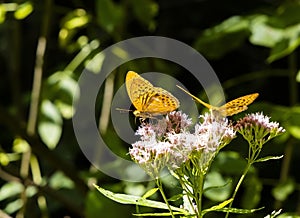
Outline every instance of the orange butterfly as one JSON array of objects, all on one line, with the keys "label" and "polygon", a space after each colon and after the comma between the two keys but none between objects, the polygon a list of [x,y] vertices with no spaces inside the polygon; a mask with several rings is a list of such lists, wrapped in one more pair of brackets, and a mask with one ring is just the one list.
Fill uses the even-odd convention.
[{"label": "orange butterfly", "polygon": [[177,85],[177,87],[192,97],[204,106],[211,110],[212,111],[217,111],[220,115],[225,116],[231,116],[233,115],[241,112],[247,110],[248,107],[247,106],[253,102],[259,95],[258,93],[255,93],[243,96],[235,99],[219,107],[213,106],[209,104],[204,102],[200,99],[190,93],[181,87]]},{"label": "orange butterfly", "polygon": [[177,98],[167,91],[159,87],[155,87],[148,81],[133,71],[129,71],[126,76],[126,86],[127,92],[132,103],[136,109],[133,113],[136,117],[141,117],[142,119],[149,118],[154,117],[152,116],[162,115],[175,110],[181,105]]}]

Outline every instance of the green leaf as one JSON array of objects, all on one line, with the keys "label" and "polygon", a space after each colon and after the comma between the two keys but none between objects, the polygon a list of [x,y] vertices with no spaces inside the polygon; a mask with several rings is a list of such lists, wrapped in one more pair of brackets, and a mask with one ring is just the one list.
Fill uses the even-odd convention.
[{"label": "green leaf", "polygon": [[38,125],[38,131],[40,136],[43,141],[50,149],[54,149],[58,143],[60,139],[62,132],[62,118],[58,110],[53,103],[48,100],[44,100],[41,105],[41,112],[40,119]]},{"label": "green leaf", "polygon": [[[163,217],[167,216],[170,217],[171,215],[171,213],[169,212],[167,213],[146,213],[136,214],[132,214],[135,216],[142,217],[146,216],[157,217]],[[184,213],[178,212],[173,212],[173,215],[184,215]],[[185,216],[189,216],[194,217],[192,216],[191,216],[190,214]]]},{"label": "green leaf", "polygon": [[227,53],[239,47],[246,40],[250,33],[249,30],[249,21],[241,16],[234,16],[224,21],[220,24],[211,28],[205,30],[201,36],[197,39],[194,45],[195,49],[196,49],[207,58],[215,59],[219,58],[223,56]]},{"label": "green leaf", "polygon": [[249,39],[252,44],[271,48],[282,39],[283,32],[282,29],[276,28],[273,27],[268,24],[269,18],[268,16],[264,15],[258,15],[251,18],[251,35]]},{"label": "green leaf", "polygon": [[231,193],[231,186],[229,185],[229,181],[226,181],[219,172],[214,171],[207,174],[206,179],[204,185],[205,192],[204,193],[205,197],[206,197],[213,201],[223,201],[229,197]]},{"label": "green leaf", "polygon": [[289,126],[288,125],[287,129],[291,135],[297,139],[300,139],[300,126],[291,126],[293,125]]},{"label": "green leaf", "polygon": [[290,194],[294,192],[295,188],[295,181],[290,178],[286,180],[286,181],[279,184],[272,190],[272,193],[275,199],[281,201],[283,201],[287,199]]},{"label": "green leaf", "polygon": [[253,213],[257,211],[261,210],[265,207],[260,207],[262,208],[254,209],[246,209],[230,208],[223,208],[215,210],[211,210],[209,211],[203,210],[203,214],[207,213],[208,212],[215,211],[224,212],[228,212],[238,214],[246,214]]},{"label": "green leaf", "polygon": [[100,1],[96,1],[96,6],[97,20],[100,25],[109,33],[114,33],[112,32],[116,31],[117,27],[121,26],[121,25],[124,20],[124,11],[122,7],[123,6],[118,5],[111,0],[98,0]]},{"label": "green leaf", "polygon": [[[152,208],[167,209],[168,211],[168,206],[164,203],[156,201],[144,199],[144,198],[137,196],[122,194],[117,194],[110,191],[104,189],[96,185],[94,185],[98,190],[100,192],[107,197],[110,198],[110,199],[122,204],[130,204],[148,207]],[[182,213],[186,213],[187,212],[183,209],[172,206],[171,205],[171,209],[174,211],[177,211]]]},{"label": "green leaf", "polygon": [[154,30],[156,25],[155,22],[154,17],[157,15],[158,11],[158,4],[155,2],[151,0],[131,0],[131,6],[133,9],[133,13],[142,24],[147,25],[148,29],[150,30]]},{"label": "green leaf", "polygon": [[283,158],[284,155],[280,155],[282,156],[267,156],[256,160],[255,162],[264,162],[270,160],[277,160]]},{"label": "green leaf", "polygon": [[240,204],[243,208],[247,208],[247,209],[251,208],[255,208],[257,206],[261,199],[261,193],[263,189],[263,185],[260,179],[256,174],[257,173],[250,173],[252,174],[248,174],[244,182],[244,192],[241,200],[239,201],[241,202]]},{"label": "green leaf", "polygon": [[227,205],[233,201],[232,197],[231,199],[229,199],[217,205],[213,206],[210,208],[203,210],[202,213],[203,215],[207,213],[208,212],[214,211],[218,211],[222,209]]},{"label": "green leaf", "polygon": [[19,20],[21,20],[25,18],[32,13],[33,9],[33,7],[32,3],[29,1],[26,2],[18,6],[17,10],[14,13],[14,17]]},{"label": "green leaf", "polygon": [[176,201],[182,198],[183,196],[183,194],[178,194],[176,195],[175,195],[168,199],[168,202],[175,201]]},{"label": "green leaf", "polygon": [[300,44],[300,24],[299,24],[286,28],[283,32],[283,36],[281,40],[272,48],[270,56],[266,60],[270,63],[274,61],[284,57],[290,54],[298,48]]},{"label": "green leaf", "polygon": [[142,197],[142,198],[146,199],[153,195],[154,194],[159,190],[158,188],[155,188],[151,189],[145,193]]},{"label": "green leaf", "polygon": [[47,80],[47,88],[45,92],[46,97],[50,99],[54,102],[56,107],[64,118],[67,119],[73,118],[72,117],[74,113],[73,102],[74,99],[78,98],[79,94],[79,91],[78,86],[76,81],[73,77],[73,75],[71,71],[59,71],[51,75]]}]

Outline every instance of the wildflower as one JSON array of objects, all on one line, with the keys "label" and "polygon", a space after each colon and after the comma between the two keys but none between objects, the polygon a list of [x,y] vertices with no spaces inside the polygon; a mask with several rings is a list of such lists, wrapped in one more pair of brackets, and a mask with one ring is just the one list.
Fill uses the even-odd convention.
[{"label": "wildflower", "polygon": [[141,136],[139,141],[133,144],[129,152],[133,160],[143,167],[149,175],[157,177],[162,168],[166,166],[173,171],[186,166],[183,164],[187,163],[188,171],[192,168],[200,169],[202,173],[206,172],[218,151],[226,145],[235,137],[235,133],[230,123],[226,118],[216,119],[209,113],[201,116],[202,122],[195,125],[195,129],[194,133],[189,132],[188,128],[191,124],[191,120],[188,116],[181,112],[171,112],[167,117],[154,123],[143,124],[137,131],[136,134]]},{"label": "wildflower", "polygon": [[243,118],[239,120],[235,126],[235,129],[250,143],[248,144],[253,144],[260,147],[268,141],[273,138],[285,132],[284,128],[279,126],[279,123],[270,121],[270,117],[263,115],[263,113],[253,113],[247,115]]},{"label": "wildflower", "polygon": [[[186,161],[188,155],[185,155],[189,152],[182,147],[183,143],[169,143],[172,139],[171,135],[177,135],[177,132],[187,130],[188,126],[192,123],[190,118],[186,115],[181,112],[171,112],[164,118],[154,123],[144,123],[140,126],[135,134],[140,136],[140,141],[135,142],[132,147],[129,151],[131,158],[137,163],[153,178],[157,178],[164,167],[168,165],[172,168],[178,168],[182,163]],[[181,133],[178,133],[180,138]]]}]

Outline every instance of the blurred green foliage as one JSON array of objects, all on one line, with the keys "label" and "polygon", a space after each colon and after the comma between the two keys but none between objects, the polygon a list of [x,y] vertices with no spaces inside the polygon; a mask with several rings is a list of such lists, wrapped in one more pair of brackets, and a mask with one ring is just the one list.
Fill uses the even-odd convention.
[{"label": "blurred green foliage", "polygon": [[[104,57],[98,56],[99,52],[108,46],[127,38],[145,35],[154,35],[171,37],[191,45],[207,58],[215,70],[224,86],[229,99],[253,92],[260,92],[259,100],[250,107],[249,111],[263,111],[275,121],[279,121],[288,132],[268,145],[265,154],[285,154],[284,160],[276,160],[257,165],[248,176],[235,204],[237,207],[254,208],[265,206],[263,210],[247,217],[262,217],[271,213],[274,209],[283,208],[283,212],[300,215],[299,181],[298,164],[300,157],[299,143],[300,135],[299,83],[300,5],[299,1],[252,1],[247,3],[230,1],[202,1],[122,0],[118,1],[108,0],[82,1],[25,0],[0,2],[0,99],[0,214],[15,217],[131,217],[136,210],[130,206],[119,205],[101,195],[91,184],[98,183],[115,192],[123,193],[129,190],[139,193],[145,193],[153,184],[130,184],[118,181],[94,170],[77,145],[70,120],[75,112],[72,104],[73,98],[79,97],[76,82],[85,66],[96,56],[98,62],[90,67],[100,68]],[[246,145],[236,142],[219,155],[208,178],[210,185],[220,187],[206,192],[205,207],[227,198],[241,172]],[[190,91],[197,95],[203,96],[202,88],[180,67],[166,61],[154,59],[141,59],[123,65],[116,69],[114,81],[115,86],[114,91],[123,84],[126,70],[134,70],[138,72],[159,71],[170,74],[189,86]],[[121,151],[125,157],[129,146],[116,136],[112,124],[108,123],[104,137],[116,152]],[[96,117],[100,123],[102,109],[103,87],[99,92]],[[165,180],[165,185],[171,193],[170,180]],[[223,217],[222,214],[209,214],[205,217]],[[131,187],[138,187],[138,191]]]}]

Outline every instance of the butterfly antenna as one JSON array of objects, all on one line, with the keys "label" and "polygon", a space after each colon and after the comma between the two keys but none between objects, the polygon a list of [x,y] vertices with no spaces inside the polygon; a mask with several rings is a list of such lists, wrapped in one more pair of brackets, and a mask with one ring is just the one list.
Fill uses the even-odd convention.
[{"label": "butterfly antenna", "polygon": [[124,109],[120,108],[116,108],[116,110],[123,112],[131,112],[133,110]]},{"label": "butterfly antenna", "polygon": [[200,103],[204,106],[208,108],[209,109],[213,108],[212,107],[212,106],[206,103],[200,99],[193,95],[183,88],[178,85],[176,85],[176,86],[187,94],[189,95]]}]

